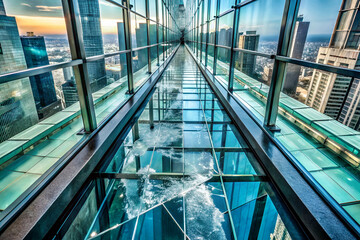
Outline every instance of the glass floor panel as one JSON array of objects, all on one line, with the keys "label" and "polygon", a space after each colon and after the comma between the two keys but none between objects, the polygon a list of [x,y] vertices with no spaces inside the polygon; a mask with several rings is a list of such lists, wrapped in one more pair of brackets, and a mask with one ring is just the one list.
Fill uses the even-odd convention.
[{"label": "glass floor panel", "polygon": [[284,204],[281,202],[252,151],[248,146],[240,131],[236,128],[186,50],[181,47],[155,87],[152,95],[145,106],[135,114],[134,124],[123,137],[119,139],[103,161],[102,165],[95,173],[89,188],[79,202],[78,211],[59,232],[60,237],[82,239],[217,239],[275,239],[279,236],[287,236],[297,240],[306,238]]}]

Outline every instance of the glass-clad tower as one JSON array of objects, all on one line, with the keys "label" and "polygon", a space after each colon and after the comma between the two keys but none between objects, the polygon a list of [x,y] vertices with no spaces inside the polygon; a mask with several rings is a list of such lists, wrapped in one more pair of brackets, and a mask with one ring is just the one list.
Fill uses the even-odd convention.
[{"label": "glass-clad tower", "polygon": [[[290,56],[297,59],[302,59],[303,52],[309,28],[310,22],[306,21],[303,21],[303,15],[298,16],[294,31],[294,35],[293,37]],[[296,88],[298,85],[301,66],[297,65],[288,65],[284,82],[283,87],[283,92],[289,95],[293,96],[296,92]]]},{"label": "glass-clad tower", "polygon": [[[44,73],[30,77],[30,81],[36,105],[40,119],[61,110],[60,100],[58,101],[56,94],[53,76],[51,72]],[[26,63],[28,68],[30,68],[42,66],[49,65],[48,55],[46,50],[45,41],[43,36],[35,36],[32,32],[28,32],[26,36],[21,36],[21,41],[24,52]]]},{"label": "glass-clad tower", "polygon": [[[81,19],[84,46],[87,57],[99,55],[104,53],[103,46],[103,42],[100,21],[100,9],[98,0],[78,0]],[[105,68],[105,61],[106,60],[102,59],[97,61],[88,63],[88,71],[92,92],[96,92],[107,85],[106,73]]]},{"label": "glass-clad tower", "polygon": [[[28,78],[23,78],[9,82],[0,82],[0,142],[4,141],[9,138],[38,122],[38,118],[30,82]],[[0,0],[0,43],[1,47],[0,60],[0,71],[2,74],[17,70],[21,70],[26,69],[26,62],[20,38],[16,21],[14,17],[7,16],[5,10],[2,0]]]}]

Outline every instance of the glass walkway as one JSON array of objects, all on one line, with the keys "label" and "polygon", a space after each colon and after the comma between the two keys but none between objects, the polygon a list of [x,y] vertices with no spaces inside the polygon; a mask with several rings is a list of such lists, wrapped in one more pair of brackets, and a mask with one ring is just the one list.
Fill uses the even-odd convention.
[{"label": "glass walkway", "polygon": [[167,68],[144,105],[135,115],[124,137],[119,138],[94,174],[91,183],[74,208],[77,214],[70,214],[55,237],[67,239],[233,239],[302,239],[306,238],[290,212],[286,208],[264,172],[242,134],[234,125],[221,104],[202,75],[194,61],[184,47],[180,47],[174,58]]}]

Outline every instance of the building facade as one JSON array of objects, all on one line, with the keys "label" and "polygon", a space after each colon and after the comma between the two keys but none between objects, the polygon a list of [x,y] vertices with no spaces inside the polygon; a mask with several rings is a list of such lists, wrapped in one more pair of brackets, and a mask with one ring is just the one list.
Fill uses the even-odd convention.
[{"label": "building facade", "polygon": [[[310,22],[304,22],[301,14],[297,19],[294,31],[294,35],[292,40],[292,44],[291,48],[290,57],[298,59],[301,59],[303,52],[309,28]],[[296,89],[298,85],[299,77],[300,76],[301,66],[292,64],[288,64],[286,71],[286,76],[284,80],[283,87],[283,92],[293,97],[296,93]]]},{"label": "building facade", "polygon": [[[241,49],[256,51],[258,50],[260,34],[256,34],[256,31],[246,31],[245,33],[241,32],[239,34],[239,40],[238,47]],[[256,58],[256,56],[252,54],[243,53],[239,53],[237,60],[237,66],[236,64],[237,69],[246,74],[250,76],[253,76],[255,72]]]},{"label": "building facade", "polygon": [[[338,120],[344,124],[353,128],[359,129],[359,88],[358,79],[353,79],[333,73],[315,70],[313,74],[308,93],[306,104],[323,113],[333,118]],[[338,19],[333,32],[329,46],[320,48],[317,57],[317,63],[326,64],[344,68],[356,69],[360,69],[360,25],[359,0],[344,0],[342,4]]]},{"label": "building facade", "polygon": [[[0,82],[0,143],[35,124],[38,122],[38,118],[33,94],[29,78],[25,78],[8,82]],[[27,68],[23,50],[15,17],[6,16],[6,12],[2,0],[0,0],[0,44],[1,48],[0,59],[0,74],[3,74],[15,71],[22,70]]]},{"label": "building facade", "polygon": [[[98,0],[78,0],[81,19],[84,46],[87,57],[98,55],[104,54],[103,46],[103,42],[100,21],[100,9]],[[107,85],[107,81],[105,67],[105,63],[104,59],[103,59],[88,63],[88,71],[92,93],[101,89]]]},{"label": "building facade", "polygon": [[[61,110],[61,102],[57,99],[54,81],[53,76],[51,72],[44,73],[30,77],[30,81],[33,94],[38,112],[39,118],[40,119],[53,115],[56,112]],[[27,67],[30,68],[43,66],[45,65],[49,65],[49,61],[44,38],[43,36],[35,36],[32,32],[28,32],[26,36],[21,36],[21,41],[25,57]]]}]

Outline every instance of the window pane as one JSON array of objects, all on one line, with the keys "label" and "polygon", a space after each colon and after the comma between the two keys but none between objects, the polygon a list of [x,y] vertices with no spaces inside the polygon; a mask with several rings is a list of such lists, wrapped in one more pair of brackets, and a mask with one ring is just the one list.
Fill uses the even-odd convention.
[{"label": "window pane", "polygon": [[256,51],[263,52],[270,54],[275,54],[277,47],[277,43],[279,36],[285,0],[258,0],[240,8],[239,27],[239,40],[237,44],[238,48]]},{"label": "window pane", "polygon": [[145,0],[130,0],[130,4],[134,6],[132,7],[134,8],[130,9],[144,16],[146,16]]},{"label": "window pane", "polygon": [[124,103],[124,101],[131,96],[125,93],[128,91],[127,77],[126,56],[124,53],[119,56],[115,56],[111,57],[105,59],[106,79],[106,84],[102,88],[97,91],[93,92],[93,98],[95,107],[95,111],[97,122],[99,123],[107,117],[111,113],[117,108]]},{"label": "window pane", "polygon": [[60,0],[54,0],[46,6],[33,6],[29,4],[23,6],[19,1],[7,0],[3,0],[5,11],[5,15],[1,15],[0,34],[0,43],[1,47],[0,62],[0,74],[3,74],[25,69],[37,67],[71,60],[70,51],[66,31],[65,21],[63,15],[62,5]]},{"label": "window pane", "polygon": [[219,22],[218,42],[218,45],[229,46],[230,48],[232,40],[233,24],[234,12],[232,12],[220,17]]},{"label": "window pane", "polygon": [[[335,27],[336,21],[341,5],[341,1],[335,1],[330,4],[323,4],[323,1],[319,0],[303,0],[300,5],[299,12],[299,16],[296,24],[295,33],[292,40],[295,41],[297,51],[293,51],[290,57],[316,62],[319,52],[322,48],[326,48],[329,44],[331,36]],[[342,37],[340,32],[334,39],[333,45],[338,47],[342,43],[339,42]],[[303,47],[303,51],[298,51],[302,49]]]},{"label": "window pane", "polygon": [[150,15],[150,19],[155,20],[153,21],[157,21],[156,16],[156,2],[155,0],[151,0],[150,2],[149,0],[149,7]]},{"label": "window pane", "polygon": [[[103,42],[104,53],[109,53],[125,49],[124,42],[124,30],[123,11],[121,7],[114,5],[110,3],[103,4],[100,1],[100,17],[101,15],[100,22]],[[94,24],[94,20],[92,22],[89,27],[92,29]],[[103,44],[99,42],[96,44],[100,45]],[[119,46],[120,43],[123,46]]]},{"label": "window pane", "polygon": [[136,89],[141,86],[144,81],[149,77],[148,70],[148,50],[146,49],[141,49],[143,50],[134,51],[133,54],[133,61],[132,59],[133,65],[134,85],[134,89]]},{"label": "window pane", "polygon": [[146,19],[142,17],[136,15],[132,13],[131,14],[131,30],[132,44],[132,48],[136,48],[146,46],[147,44],[147,30]]},{"label": "window pane", "polygon": [[231,7],[235,5],[235,1],[237,0],[219,0],[220,2],[220,14],[230,9],[231,9]]}]

